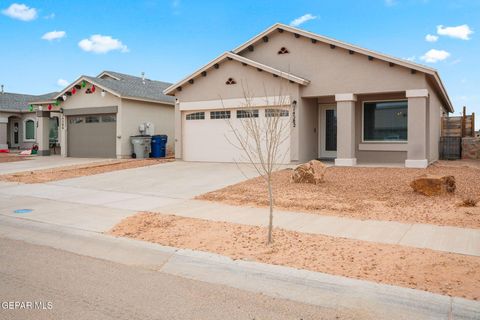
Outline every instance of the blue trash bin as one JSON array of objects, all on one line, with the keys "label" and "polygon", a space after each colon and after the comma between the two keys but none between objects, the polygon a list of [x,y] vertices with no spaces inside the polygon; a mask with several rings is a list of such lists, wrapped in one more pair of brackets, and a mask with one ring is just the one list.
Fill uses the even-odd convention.
[{"label": "blue trash bin", "polygon": [[166,149],[167,139],[168,139],[167,135],[154,135],[153,137],[152,135],[151,146],[151,156],[152,158],[156,158],[165,157],[166,155]]}]

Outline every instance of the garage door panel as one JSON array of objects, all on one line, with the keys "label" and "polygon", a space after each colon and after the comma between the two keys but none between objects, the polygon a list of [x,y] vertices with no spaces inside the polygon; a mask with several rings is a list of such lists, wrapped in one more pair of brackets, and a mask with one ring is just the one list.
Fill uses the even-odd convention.
[{"label": "garage door panel", "polygon": [[[183,144],[183,160],[188,161],[230,162],[249,162],[244,151],[239,148],[238,142],[231,128],[226,119],[210,119],[209,111],[205,111],[205,119],[197,120],[186,120],[186,115],[192,112],[185,112],[182,116]],[[282,155],[281,161],[284,163],[290,162],[290,154],[289,150],[290,144],[290,135],[287,131],[285,141],[281,144],[279,155]],[[231,118],[228,119],[234,128],[244,133],[241,120],[236,118],[236,110],[231,110]],[[281,120],[289,132],[289,117],[281,117]],[[263,109],[262,108],[256,121],[265,122]]]},{"label": "garage door panel", "polygon": [[116,119],[115,114],[109,114],[107,115],[68,116],[67,138],[68,142],[67,144],[68,156],[73,157],[98,158],[116,158]]}]

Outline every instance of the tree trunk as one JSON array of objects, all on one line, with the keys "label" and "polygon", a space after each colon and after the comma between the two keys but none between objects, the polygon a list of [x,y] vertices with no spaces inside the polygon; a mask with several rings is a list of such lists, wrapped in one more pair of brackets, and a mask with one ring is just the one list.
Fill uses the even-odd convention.
[{"label": "tree trunk", "polygon": [[268,183],[269,201],[269,211],[270,209],[269,216],[268,235],[267,244],[271,244],[272,243],[272,239],[273,219],[273,197],[271,181],[270,176],[268,179],[267,185]]}]

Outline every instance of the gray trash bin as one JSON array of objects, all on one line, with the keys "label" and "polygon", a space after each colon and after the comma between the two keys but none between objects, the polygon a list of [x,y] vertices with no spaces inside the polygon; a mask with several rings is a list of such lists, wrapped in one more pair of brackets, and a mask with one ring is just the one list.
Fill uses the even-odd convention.
[{"label": "gray trash bin", "polygon": [[133,150],[132,157],[140,159],[149,158],[149,155],[151,151],[151,136],[132,136],[130,137],[133,148]]}]

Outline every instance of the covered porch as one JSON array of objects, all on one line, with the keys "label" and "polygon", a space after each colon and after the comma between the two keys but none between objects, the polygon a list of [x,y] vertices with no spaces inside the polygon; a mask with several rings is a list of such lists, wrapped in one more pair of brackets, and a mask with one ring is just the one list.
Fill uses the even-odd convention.
[{"label": "covered porch", "polygon": [[438,151],[438,141],[440,134],[440,125],[436,120],[439,116],[440,111],[430,106],[428,90],[423,89],[396,92],[380,93],[341,93],[325,96],[301,98],[301,105],[299,115],[299,149],[300,158],[316,158],[327,161],[332,161],[338,166],[370,165],[380,163],[390,166],[396,166],[400,165],[413,168],[424,168],[437,159]]}]

